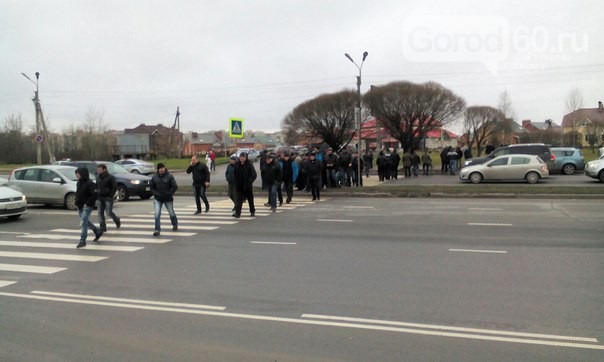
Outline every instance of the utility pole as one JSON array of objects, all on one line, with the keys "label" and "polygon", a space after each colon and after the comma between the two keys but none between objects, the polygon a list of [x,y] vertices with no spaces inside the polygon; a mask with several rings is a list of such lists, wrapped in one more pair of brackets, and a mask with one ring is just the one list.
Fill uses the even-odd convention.
[{"label": "utility pole", "polygon": [[357,90],[359,98],[358,103],[358,107],[355,111],[355,115],[357,132],[358,139],[357,148],[357,179],[356,186],[360,188],[361,179],[362,175],[361,170],[361,158],[362,154],[361,139],[361,116],[362,98],[360,89],[361,85],[361,79],[362,67],[367,56],[368,56],[368,52],[366,50],[363,54],[362,61],[360,66],[356,64],[351,56],[347,53],[345,53],[345,57],[349,59],[357,68],[359,71],[359,75],[355,78],[357,78]]},{"label": "utility pole", "polygon": [[50,140],[48,131],[45,124],[44,119],[43,113],[41,107],[39,96],[39,89],[38,85],[39,77],[39,72],[35,73],[36,78],[35,82],[29,77],[24,73],[20,73],[36,86],[36,90],[32,99],[35,108],[36,126],[36,130],[35,141],[37,145],[37,163],[38,165],[42,164],[42,143],[44,143],[46,147],[49,157],[50,164],[56,161],[52,149],[52,145]]}]

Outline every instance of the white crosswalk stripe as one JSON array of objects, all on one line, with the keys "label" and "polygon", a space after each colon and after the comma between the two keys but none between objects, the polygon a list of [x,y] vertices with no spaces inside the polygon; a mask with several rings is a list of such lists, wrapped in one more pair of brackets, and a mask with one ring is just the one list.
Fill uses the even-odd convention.
[{"label": "white crosswalk stripe", "polygon": [[[112,252],[134,252],[144,249],[144,245],[163,244],[171,242],[177,237],[193,237],[199,232],[212,231],[219,228],[238,224],[240,222],[251,222],[259,217],[264,217],[276,214],[261,203],[256,205],[255,217],[250,217],[248,206],[244,204],[242,217],[237,219],[232,217],[232,201],[227,198],[210,202],[210,212],[193,215],[196,210],[195,204],[183,205],[175,208],[178,220],[178,231],[171,231],[172,227],[168,213],[162,210],[162,230],[159,237],[150,236],[154,230],[154,219],[152,210],[147,213],[123,215],[121,229],[110,228],[101,238],[99,243],[92,242],[93,234],[90,230],[87,245],[84,249],[76,249],[75,245],[80,238],[80,228],[56,228],[40,233],[17,232],[9,234],[12,240],[0,240],[0,262],[12,259],[44,260],[48,263],[61,262],[97,262],[109,258]],[[69,265],[43,266],[24,264],[0,263],[0,272],[10,273],[6,275],[0,274],[0,288],[9,286],[18,282],[7,277],[16,273],[54,274],[68,269]],[[299,199],[277,208],[277,214],[315,203],[307,199]],[[74,212],[46,210],[35,210],[37,215],[78,215]],[[45,249],[55,250],[59,249],[70,250],[70,253],[37,252],[23,251],[34,249],[41,251]],[[114,245],[117,243],[127,245]],[[91,256],[88,252],[95,253]]]}]

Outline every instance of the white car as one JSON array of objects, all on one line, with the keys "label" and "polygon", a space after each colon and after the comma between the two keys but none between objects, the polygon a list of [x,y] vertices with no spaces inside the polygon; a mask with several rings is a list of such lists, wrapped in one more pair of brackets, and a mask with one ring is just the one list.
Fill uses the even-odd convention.
[{"label": "white car", "polygon": [[481,164],[466,166],[460,170],[460,181],[469,181],[475,184],[485,181],[525,181],[531,184],[537,183],[541,179],[549,177],[549,171],[547,165],[539,156],[524,154],[505,154],[494,158],[493,160]]},{"label": "white car", "polygon": [[603,155],[597,160],[591,161],[586,164],[585,169],[585,175],[595,179],[597,179],[601,182],[604,182],[604,155]]},{"label": "white car", "polygon": [[0,177],[0,217],[6,217],[10,219],[18,219],[19,217],[27,212],[27,201],[25,196],[21,192],[14,190],[7,186],[8,180]]},{"label": "white car", "polygon": [[75,203],[76,195],[76,184],[77,180],[75,175],[76,167],[61,165],[40,165],[20,168],[13,170],[10,175],[8,181],[8,186],[23,193],[27,198],[28,203],[37,204],[59,205],[71,210],[77,210]]},{"label": "white car", "polygon": [[124,159],[113,162],[121,166],[127,170],[132,173],[147,175],[152,174],[156,171],[154,163],[152,163],[137,159]]},{"label": "white car", "polygon": [[243,152],[247,153],[249,162],[253,162],[256,161],[259,155],[259,151],[255,149],[251,148],[241,148],[231,155],[231,157],[236,156],[234,157],[239,157],[239,155]]}]

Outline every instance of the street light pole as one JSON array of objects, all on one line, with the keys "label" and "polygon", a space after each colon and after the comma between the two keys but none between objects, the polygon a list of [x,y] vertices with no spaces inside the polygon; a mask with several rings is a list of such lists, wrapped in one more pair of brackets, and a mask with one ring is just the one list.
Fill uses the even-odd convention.
[{"label": "street light pole", "polygon": [[[40,135],[40,120],[39,107],[38,86],[39,72],[36,72],[36,80],[35,82],[24,73],[21,73],[22,75],[36,86],[35,95],[32,100],[34,104],[35,109],[36,129],[36,138]],[[42,164],[42,144],[36,139],[37,148],[37,163],[38,165]]]},{"label": "street light pole", "polygon": [[355,115],[358,140],[357,147],[357,179],[356,186],[360,187],[361,176],[362,178],[361,169],[361,116],[362,102],[361,91],[360,89],[361,85],[362,67],[367,56],[368,56],[368,52],[366,50],[363,54],[362,60],[359,66],[348,53],[345,53],[345,57],[349,59],[357,68],[359,72],[357,79],[357,91],[359,98],[358,103],[358,107],[355,111]]},{"label": "street light pole", "polygon": [[[35,73],[36,78],[35,82],[29,77],[24,73],[20,73],[36,86],[35,95],[32,101],[34,102],[36,118],[36,138],[35,140],[37,144],[37,163],[38,165],[42,164],[42,143],[44,142],[46,146],[49,157],[50,164],[51,162],[52,164],[55,160],[54,154],[52,150],[52,146],[49,138],[49,134],[44,121],[44,117],[42,111],[39,96],[39,92],[38,83],[40,72]],[[42,140],[37,138],[42,137]],[[42,130],[42,134],[40,133]]]}]

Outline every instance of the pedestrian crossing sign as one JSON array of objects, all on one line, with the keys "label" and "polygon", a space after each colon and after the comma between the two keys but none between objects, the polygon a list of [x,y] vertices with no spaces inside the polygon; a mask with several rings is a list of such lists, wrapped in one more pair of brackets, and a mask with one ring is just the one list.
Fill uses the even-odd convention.
[{"label": "pedestrian crossing sign", "polygon": [[229,133],[229,137],[232,138],[242,138],[244,137],[243,126],[243,119],[230,118]]}]

